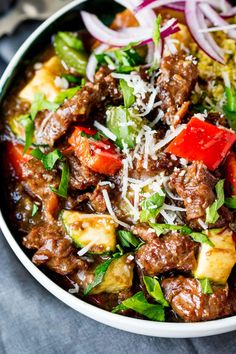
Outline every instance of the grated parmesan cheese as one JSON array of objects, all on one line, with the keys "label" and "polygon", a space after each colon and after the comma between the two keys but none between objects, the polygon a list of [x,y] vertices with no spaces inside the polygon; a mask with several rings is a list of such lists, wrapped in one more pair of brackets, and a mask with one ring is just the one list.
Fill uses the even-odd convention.
[{"label": "grated parmesan cheese", "polygon": [[96,128],[106,135],[110,140],[115,141],[116,141],[117,138],[116,135],[115,135],[107,128],[98,122],[96,120],[94,123],[94,127]]},{"label": "grated parmesan cheese", "polygon": [[107,190],[102,190],[102,192],[106,205],[108,211],[111,216],[116,223],[126,228],[130,229],[130,225],[119,220],[118,219],[115,214],[112,208],[111,202],[108,194]]}]

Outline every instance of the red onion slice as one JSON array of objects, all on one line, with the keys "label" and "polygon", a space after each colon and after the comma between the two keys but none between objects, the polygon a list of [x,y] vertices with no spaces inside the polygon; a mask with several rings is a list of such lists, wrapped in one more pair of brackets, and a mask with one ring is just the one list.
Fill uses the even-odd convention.
[{"label": "red onion slice", "polygon": [[[160,7],[167,6],[175,7],[175,6],[179,7],[179,4],[184,3],[186,3],[186,1],[180,0],[144,0],[143,2],[136,7],[135,11],[138,12],[144,9],[152,9]],[[228,1],[224,0],[225,1],[209,0],[192,0],[194,1],[207,3],[209,4],[216,9],[222,12],[226,12],[230,11],[232,7],[229,3]]]},{"label": "red onion slice", "polygon": [[[111,46],[118,47],[122,47],[128,45],[133,42],[149,43],[152,39],[153,29],[153,23],[149,23],[151,27],[140,27],[128,28],[123,31],[115,31],[107,27],[99,20],[97,16],[87,12],[81,10],[81,15],[86,28],[91,35],[98,40]],[[161,30],[161,37],[165,38],[171,34],[175,33],[180,30],[177,26],[177,19],[171,19]]]},{"label": "red onion slice", "polygon": [[[211,22],[214,26],[227,26],[230,24],[227,22],[223,19],[220,16],[215,10],[206,3],[200,3],[199,6],[204,14]],[[236,39],[236,30],[235,30],[232,29],[227,31],[228,36],[233,39]]]},{"label": "red onion slice", "polygon": [[[135,16],[141,26],[147,27],[151,25],[149,24],[152,23],[155,21],[156,16],[153,10],[149,9],[145,9],[142,13],[143,14],[135,14]],[[134,9],[137,7],[140,2],[139,0],[113,0],[129,10],[134,13]]]},{"label": "red onion slice", "polygon": [[185,16],[187,25],[190,32],[192,36],[199,46],[208,56],[222,64],[224,64],[224,58],[215,51],[210,44],[203,33],[199,32],[200,24],[199,26],[198,18],[197,1],[193,0],[186,0],[185,11]]},{"label": "red onion slice", "polygon": [[[206,39],[209,43],[215,52],[217,52],[222,58],[224,57],[224,53],[222,49],[219,47],[210,33],[205,33],[205,37]],[[208,28],[208,26],[205,19],[203,14],[199,6],[197,9],[197,17],[199,22],[200,28],[204,29],[207,28]]]}]

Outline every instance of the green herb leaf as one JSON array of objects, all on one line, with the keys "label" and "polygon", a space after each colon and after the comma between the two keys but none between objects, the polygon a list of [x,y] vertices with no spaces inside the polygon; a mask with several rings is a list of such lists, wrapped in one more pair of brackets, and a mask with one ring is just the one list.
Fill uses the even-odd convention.
[{"label": "green herb leaf", "polygon": [[203,294],[212,294],[213,292],[211,285],[211,284],[208,278],[207,278],[200,280],[199,278],[199,280],[202,290]]},{"label": "green herb leaf", "polygon": [[182,226],[172,225],[168,224],[164,224],[150,223],[150,225],[155,231],[158,236],[159,236],[169,231],[170,230],[175,231],[179,231],[183,234],[188,235],[192,233],[193,231],[187,226],[186,225]]},{"label": "green herb leaf", "polygon": [[130,232],[128,231],[123,230],[119,230],[118,233],[118,235],[119,241],[122,247],[126,248],[130,248],[132,246],[136,248],[137,247],[141,244],[140,243],[139,239]]},{"label": "green herb leaf", "polygon": [[84,291],[84,295],[87,296],[92,290],[93,289],[102,282],[107,270],[114,259],[115,258],[110,258],[112,259],[109,259],[103,263],[96,267],[95,271],[94,280],[88,285]]},{"label": "green herb leaf", "polygon": [[208,244],[209,246],[214,247],[214,244],[213,243],[205,234],[197,232],[192,232],[190,235],[190,236],[195,242]]},{"label": "green herb leaf", "polygon": [[126,108],[127,108],[131,107],[134,103],[135,101],[135,97],[133,93],[134,91],[134,89],[128,85],[126,81],[123,79],[121,79],[120,82],[120,86],[123,94],[124,100],[124,104]]},{"label": "green herb leaf", "polygon": [[34,99],[31,106],[30,112],[32,120],[34,120],[38,112],[46,110],[52,111],[56,111],[59,106],[58,104],[51,102],[47,100],[46,99],[43,93],[40,92],[35,94]]},{"label": "green herb leaf", "polygon": [[66,79],[69,83],[76,84],[81,84],[82,82],[82,81],[81,77],[75,76],[71,74],[62,74],[61,76]]},{"label": "green herb leaf", "polygon": [[35,204],[33,204],[33,206],[31,216],[33,217],[37,214],[39,207]]},{"label": "green herb leaf", "polygon": [[68,189],[70,174],[69,166],[67,162],[64,162],[62,165],[62,174],[60,184],[58,189],[51,187],[51,190],[58,195],[64,198],[67,198]]},{"label": "green herb leaf", "polygon": [[86,132],[82,131],[81,132],[81,137],[85,137],[91,140],[99,141],[100,140],[104,139],[104,135],[100,132],[98,132],[95,134],[87,134]]},{"label": "green herb leaf", "polygon": [[156,47],[158,47],[161,37],[161,26],[162,16],[159,14],[156,19],[155,21],[153,33],[153,42],[155,43]]},{"label": "green herb leaf", "polygon": [[63,156],[61,152],[57,149],[47,154],[45,154],[38,148],[31,152],[31,155],[42,162],[46,170],[52,170],[58,160],[62,159]]},{"label": "green herb leaf", "polygon": [[143,292],[142,291],[137,293],[133,296],[123,301],[121,305],[119,305],[115,308],[114,308],[112,312],[114,313],[127,309],[131,309],[136,312],[152,320],[159,321],[164,321],[165,319],[165,314],[163,306],[159,304],[149,304],[146,299]]},{"label": "green herb leaf", "polygon": [[58,32],[58,35],[69,47],[74,49],[78,51],[84,51],[84,46],[82,40],[77,37],[76,34],[75,34],[68,32]]},{"label": "green herb leaf", "polygon": [[66,99],[71,99],[81,88],[81,86],[75,86],[77,87],[70,88],[59,93],[56,98],[55,101],[55,103],[59,105],[63,104]]},{"label": "green herb leaf", "polygon": [[206,235],[202,233],[195,232],[187,226],[186,225],[182,226],[175,225],[163,224],[149,223],[149,224],[155,231],[158,236],[164,234],[170,230],[173,231],[178,231],[183,234],[185,235],[189,235],[195,242],[204,243],[208,244],[209,245],[212,247],[214,247],[214,245]]},{"label": "green herb leaf", "polygon": [[225,200],[225,204],[228,208],[232,209],[236,209],[236,196],[232,196],[231,198],[226,198]]},{"label": "green herb leaf", "polygon": [[223,106],[224,113],[232,129],[234,129],[236,132],[236,92],[232,88],[226,87],[225,89],[226,101],[226,105]]},{"label": "green herb leaf", "polygon": [[148,293],[158,302],[163,306],[165,307],[169,307],[169,304],[165,298],[162,291],[159,281],[158,281],[157,277],[152,278],[152,277],[147,276],[143,276],[143,280],[146,287]]},{"label": "green herb leaf", "polygon": [[34,136],[34,123],[30,116],[28,116],[21,120],[25,129],[25,144],[23,154],[25,154],[29,149],[32,144]]},{"label": "green herb leaf", "polygon": [[217,198],[213,204],[209,207],[206,210],[206,222],[212,224],[213,224],[218,220],[219,216],[218,212],[217,212],[224,204],[225,199],[224,194],[224,180],[222,179],[217,183],[215,187]]},{"label": "green herb leaf", "polygon": [[151,220],[155,220],[155,219],[159,213],[161,208],[163,205],[165,200],[165,196],[161,196],[159,193],[155,193],[150,197],[141,202],[141,206],[142,210],[140,214],[140,221],[142,222],[146,222]]}]

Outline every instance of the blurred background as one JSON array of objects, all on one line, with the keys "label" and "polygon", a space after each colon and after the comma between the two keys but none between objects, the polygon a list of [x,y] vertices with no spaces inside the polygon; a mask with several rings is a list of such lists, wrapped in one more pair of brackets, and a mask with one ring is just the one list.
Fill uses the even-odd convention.
[{"label": "blurred background", "polygon": [[17,50],[27,37],[37,28],[40,23],[63,6],[72,0],[0,0],[0,76],[6,67],[6,66]]}]

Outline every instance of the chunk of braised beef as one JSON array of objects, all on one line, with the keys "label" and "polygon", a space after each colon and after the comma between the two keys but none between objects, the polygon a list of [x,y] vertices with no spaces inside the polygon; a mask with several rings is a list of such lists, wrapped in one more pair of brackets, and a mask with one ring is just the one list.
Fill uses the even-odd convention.
[{"label": "chunk of braised beef", "polygon": [[89,200],[92,207],[96,212],[103,214],[107,212],[107,208],[105,200],[102,191],[105,190],[110,194],[111,189],[109,185],[105,185],[103,186],[97,185],[97,186],[93,192],[93,193],[90,194]]},{"label": "chunk of braised beef", "polygon": [[105,107],[106,104],[110,103],[115,104],[119,103],[122,97],[118,89],[118,85],[117,80],[111,77],[109,68],[101,67],[96,74],[94,83],[89,82],[70,99],[66,100],[56,112],[48,112],[38,115],[35,120],[36,134],[36,139],[38,143],[53,146],[55,142],[65,134],[72,123],[79,123],[87,121],[90,115],[94,110],[98,110]]},{"label": "chunk of braised beef", "polygon": [[188,103],[191,93],[196,83],[198,75],[198,71],[196,63],[190,60],[187,60],[184,55],[174,55],[165,57],[162,61],[161,68],[161,73],[157,80],[157,84],[160,88],[159,93],[159,100],[162,102],[161,107],[165,114],[164,119],[167,124],[172,125],[176,125],[180,123],[184,112],[181,112],[186,110],[184,106]]},{"label": "chunk of braised beef", "polygon": [[194,162],[186,168],[181,169],[173,173],[170,180],[170,186],[183,200],[186,209],[187,219],[188,221],[200,218],[205,216],[206,209],[215,201],[214,187],[216,183],[216,179],[207,169],[202,162]]},{"label": "chunk of braised beef", "polygon": [[133,226],[132,225],[131,229],[134,235],[138,236],[139,237],[145,242],[149,242],[156,238],[157,236],[155,232],[150,228],[144,224],[138,224]]},{"label": "chunk of braised beef", "polygon": [[73,154],[71,154],[67,156],[70,168],[70,188],[74,190],[84,190],[90,187],[96,187],[99,182],[101,178],[99,174],[94,172],[90,169],[84,164],[82,164],[78,158]]},{"label": "chunk of braised beef", "polygon": [[31,232],[23,239],[23,244],[26,248],[36,250],[31,261],[38,266],[43,264],[53,271],[57,273],[62,275],[66,275],[71,273],[80,269],[87,269],[87,265],[86,262],[78,258],[76,254],[76,250],[71,241],[65,238],[61,229],[61,228],[54,224],[48,224],[41,226],[33,228]]},{"label": "chunk of braised beef", "polygon": [[190,278],[186,278],[182,276],[167,278],[162,283],[162,287],[166,298],[175,312],[186,322],[206,321],[224,317],[233,314],[236,310],[236,305],[235,294],[230,293],[228,286],[213,286],[213,294],[202,294],[201,285],[197,279]]},{"label": "chunk of braised beef", "polygon": [[57,211],[59,202],[56,193],[52,192],[51,187],[58,188],[60,181],[59,177],[55,171],[47,171],[44,167],[41,161],[37,160],[33,158],[23,165],[22,170],[22,176],[23,180],[22,183],[27,193],[41,201],[42,205],[42,211],[44,215],[45,219],[51,221]]},{"label": "chunk of braised beef", "polygon": [[136,261],[139,266],[145,274],[153,276],[173,270],[176,270],[185,272],[189,272],[194,269],[196,265],[195,252],[197,247],[196,243],[191,240],[190,237],[186,236],[176,233],[169,233],[162,237],[158,237],[151,239],[148,243],[144,245],[137,251],[136,256]]},{"label": "chunk of braised beef", "polygon": [[168,175],[173,171],[175,167],[179,165],[179,159],[174,160],[170,158],[169,154],[168,154],[164,152],[160,152],[158,155],[156,160],[155,160],[150,157],[148,159],[148,165],[147,169],[144,165],[144,156],[141,155],[139,159],[135,159],[134,161],[133,168],[129,170],[129,175],[131,178],[138,179],[142,179],[146,178],[153,177],[162,172],[167,173]]}]

